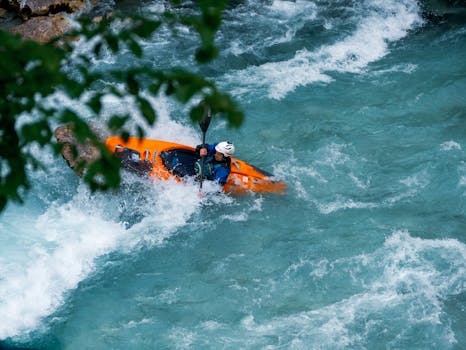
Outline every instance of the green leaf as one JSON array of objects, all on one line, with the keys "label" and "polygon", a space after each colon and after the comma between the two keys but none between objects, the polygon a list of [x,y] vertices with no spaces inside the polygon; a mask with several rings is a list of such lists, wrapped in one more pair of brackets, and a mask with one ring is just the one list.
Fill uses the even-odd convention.
[{"label": "green leaf", "polygon": [[127,142],[130,136],[129,132],[125,130],[121,133],[120,137],[124,140],[123,141]]},{"label": "green leaf", "polygon": [[96,114],[100,114],[102,108],[101,97],[104,96],[100,93],[96,93],[87,103],[87,104]]},{"label": "green leaf", "polygon": [[197,62],[202,63],[207,63],[211,61],[218,56],[218,50],[215,46],[211,45],[207,46],[204,46],[196,50],[195,58]]},{"label": "green leaf", "polygon": [[200,0],[199,3],[201,10],[203,18],[203,24],[209,28],[213,31],[217,30],[220,26],[221,22],[222,12],[226,6],[226,0]]},{"label": "green leaf", "polygon": [[46,120],[39,120],[39,121],[23,125],[21,129],[21,136],[23,140],[23,146],[30,143],[35,142],[39,143],[39,145],[44,146],[50,142],[52,136],[52,132],[48,123]]},{"label": "green leaf", "polygon": [[160,82],[156,82],[151,84],[150,84],[148,88],[150,93],[154,95],[156,95],[158,94],[160,89],[162,85],[162,83]]},{"label": "green leaf", "polygon": [[144,139],[145,134],[144,129],[140,126],[138,124],[137,129],[137,137],[142,139],[143,137]]},{"label": "green leaf", "polygon": [[112,132],[115,132],[121,129],[124,125],[130,118],[131,117],[127,115],[125,116],[114,116],[109,120],[107,124],[109,128]]},{"label": "green leaf", "polygon": [[117,38],[117,37],[114,36],[109,34],[107,35],[105,35],[104,38],[108,46],[111,50],[113,53],[117,53],[119,50],[119,42]]},{"label": "green leaf", "polygon": [[227,112],[227,118],[229,125],[230,126],[234,127],[238,127],[241,126],[244,120],[244,114],[240,111],[236,110],[232,110],[232,111]]},{"label": "green leaf", "polygon": [[202,120],[204,116],[205,108],[206,107],[199,105],[195,105],[197,106],[192,107],[190,111],[190,119],[194,122],[198,122]]},{"label": "green leaf", "polygon": [[146,18],[145,20],[139,22],[138,27],[137,25],[134,29],[133,27],[132,33],[142,38],[146,39],[150,37],[153,33],[155,31],[161,26],[161,22],[160,21],[150,20]]},{"label": "green leaf", "polygon": [[138,96],[137,101],[141,112],[146,121],[152,126],[156,119],[156,114],[154,110],[151,105],[145,98]]},{"label": "green leaf", "polygon": [[138,94],[140,89],[139,84],[132,72],[128,72],[127,79],[126,77],[126,82],[128,87],[128,91],[133,95],[134,95]]},{"label": "green leaf", "polygon": [[141,58],[143,54],[143,52],[140,46],[136,41],[137,40],[130,40],[128,43],[129,48],[134,55],[139,58]]},{"label": "green leaf", "polygon": [[99,57],[101,53],[102,49],[102,42],[98,42],[94,47],[94,55],[97,57]]},{"label": "green leaf", "polygon": [[165,90],[165,94],[168,96],[173,95],[173,94],[175,91],[175,87],[172,81],[167,81]]}]

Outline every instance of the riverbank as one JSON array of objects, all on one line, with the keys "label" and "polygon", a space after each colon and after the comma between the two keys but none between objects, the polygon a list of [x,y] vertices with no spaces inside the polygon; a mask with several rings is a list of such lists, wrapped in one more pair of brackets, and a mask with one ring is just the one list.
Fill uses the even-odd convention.
[{"label": "riverbank", "polygon": [[29,39],[44,43],[49,41],[67,32],[71,27],[71,23],[74,18],[84,15],[93,18],[97,21],[103,16],[107,15],[113,11],[114,2],[94,0],[87,3],[85,0],[26,0],[20,2],[16,0],[3,0],[0,4],[0,29],[9,31],[14,34],[18,34],[25,39]]}]

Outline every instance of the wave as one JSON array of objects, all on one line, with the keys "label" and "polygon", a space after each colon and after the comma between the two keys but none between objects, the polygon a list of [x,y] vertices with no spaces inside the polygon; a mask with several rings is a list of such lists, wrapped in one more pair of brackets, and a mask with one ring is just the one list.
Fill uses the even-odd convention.
[{"label": "wave", "polygon": [[361,73],[369,64],[382,58],[389,52],[389,43],[397,41],[405,37],[409,31],[422,24],[422,20],[417,2],[413,0],[397,1],[387,1],[371,0],[366,2],[358,9],[359,13],[353,20],[357,21],[356,29],[352,33],[333,43],[324,45],[314,50],[303,49],[296,52],[293,58],[283,61],[269,62],[256,66],[251,66],[245,69],[228,73],[222,79],[235,86],[234,93],[239,95],[259,89],[266,89],[269,97],[275,99],[281,99],[298,87],[317,82],[330,83],[333,79],[328,72],[349,73]]},{"label": "wave", "polygon": [[[306,348],[306,344],[317,344],[324,348],[370,348],[377,344],[385,344],[389,347],[399,348],[422,328],[424,336],[420,339],[414,336],[420,343],[415,345],[429,348],[434,344],[445,349],[452,348],[456,342],[455,335],[449,323],[443,322],[443,300],[449,296],[458,295],[465,292],[464,273],[466,266],[466,245],[454,239],[424,239],[411,236],[407,231],[397,231],[388,237],[382,247],[371,253],[333,261],[316,261],[302,258],[285,272],[285,278],[289,280],[308,277],[315,285],[333,278],[340,284],[347,283],[360,291],[327,305],[312,307],[307,311],[275,318],[267,322],[256,321],[252,314],[243,320],[243,331],[257,339],[272,334],[281,334],[279,346],[298,348]],[[339,274],[344,274],[347,280],[342,280]]]},{"label": "wave", "polygon": [[66,205],[53,206],[39,217],[25,219],[26,223],[35,222],[31,232],[24,231],[23,237],[17,236],[18,241],[24,241],[27,248],[27,261],[10,260],[10,267],[1,273],[3,278],[0,282],[0,316],[2,320],[0,324],[0,339],[21,335],[37,328],[40,324],[41,318],[48,315],[58,308],[64,301],[66,291],[76,288],[77,284],[94,269],[94,259],[114,249],[120,237],[125,233],[120,224],[106,220],[99,213],[98,206],[93,208],[92,212],[78,207],[75,203],[81,201],[86,202],[90,199],[81,191],[73,202]]},{"label": "wave", "polygon": [[[232,324],[216,319],[202,319],[186,327],[175,323],[168,331],[166,336],[175,347],[197,347],[208,344],[210,348],[223,347],[240,348],[245,346],[255,348],[284,348],[298,349],[321,348],[341,349],[352,348],[376,348],[382,345],[389,348],[405,348],[407,343],[415,341],[417,347],[451,349],[458,343],[450,322],[445,322],[444,309],[445,300],[465,292],[464,273],[466,266],[466,245],[454,239],[424,239],[412,236],[406,231],[396,231],[387,237],[382,247],[370,253],[335,260],[319,259],[302,256],[296,258],[282,274],[268,275],[252,291],[247,288],[240,289],[247,297],[251,293],[256,297],[241,307],[242,317]],[[297,286],[311,288],[309,299],[294,300],[288,293]],[[332,294],[327,297],[313,298],[312,288],[318,288],[321,294]],[[273,303],[272,310],[267,310],[268,302]],[[295,303],[299,303],[299,311],[295,311]],[[238,288],[233,283],[230,288]]]},{"label": "wave", "polygon": [[[220,33],[219,32],[221,45],[225,46],[223,49],[226,55],[240,56],[247,53],[261,56],[265,54],[264,50],[277,45],[291,42],[295,37],[298,31],[302,29],[308,21],[315,19],[317,14],[317,6],[312,2],[300,0],[296,1],[289,1],[275,0],[270,3],[266,2],[248,1],[243,5],[235,8],[231,11],[227,12],[224,21],[224,26],[228,29]],[[239,36],[238,33],[244,34]]]},{"label": "wave", "polygon": [[[446,199],[456,195],[455,190],[464,191],[466,168],[461,160],[463,154],[461,144],[454,141],[447,141],[440,144],[431,149],[416,153],[416,166],[409,170],[399,172],[393,167],[390,179],[380,166],[379,158],[366,153],[361,153],[356,146],[331,139],[322,144],[319,148],[303,150],[297,149],[283,149],[279,152],[287,154],[287,157],[276,164],[273,171],[288,184],[288,192],[294,197],[314,205],[320,214],[327,215],[342,211],[350,211],[378,209],[388,209],[408,205],[414,209],[419,201],[428,201],[432,193],[432,188],[445,183],[445,175],[441,166],[437,167],[432,167],[431,159],[445,159],[445,164],[452,165],[456,172],[455,179],[441,191],[437,191],[436,195]],[[453,158],[442,158],[446,152],[451,153]],[[306,162],[301,161],[306,158]]]},{"label": "wave", "polygon": [[[23,243],[23,254],[18,257],[2,254],[1,260],[0,301],[0,339],[27,335],[31,331],[41,327],[43,318],[55,312],[65,301],[70,291],[77,288],[79,282],[90,276],[97,269],[99,259],[112,252],[118,251],[127,253],[141,244],[147,247],[161,245],[181,227],[187,223],[191,216],[201,205],[195,189],[177,184],[167,184],[161,189],[149,184],[144,184],[145,195],[138,194],[139,198],[132,198],[131,190],[118,194],[99,194],[91,195],[84,185],[80,185],[78,192],[68,203],[52,205],[41,215],[24,220],[24,229],[15,232],[17,244]],[[139,215],[139,222],[127,222],[129,217],[133,220]],[[132,215],[125,215],[128,210]]]},{"label": "wave", "polygon": [[[0,339],[13,338],[27,338],[30,332],[46,327],[46,318],[58,310],[65,302],[70,292],[77,288],[80,282],[95,273],[108,254],[115,252],[126,254],[138,247],[149,248],[162,245],[192,218],[207,199],[201,200],[197,197],[198,185],[194,183],[183,185],[174,182],[152,183],[131,174],[125,174],[121,188],[118,192],[91,194],[87,188],[60,159],[55,159],[51,153],[37,150],[39,158],[51,168],[49,173],[35,173],[33,185],[37,190],[32,193],[22,207],[10,206],[3,215],[0,227]],[[195,129],[169,118],[170,106],[163,99],[151,100],[160,115],[156,128],[146,128],[147,136],[191,144],[199,143],[199,136]],[[106,101],[103,119],[115,109],[122,108],[119,101]],[[216,200],[222,202],[221,195]],[[50,190],[58,193],[51,195]]]}]

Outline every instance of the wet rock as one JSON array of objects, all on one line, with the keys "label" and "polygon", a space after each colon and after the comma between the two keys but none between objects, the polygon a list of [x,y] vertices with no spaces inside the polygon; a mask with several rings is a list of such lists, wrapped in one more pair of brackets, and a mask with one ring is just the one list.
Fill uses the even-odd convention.
[{"label": "wet rock", "polygon": [[[67,162],[71,169],[75,171],[78,176],[82,176],[86,170],[87,166],[100,157],[100,153],[98,149],[89,142],[83,144],[78,142],[73,131],[73,124],[57,127],[54,133],[58,143],[62,145],[62,149],[61,153],[63,157]],[[79,166],[83,161],[85,165],[83,168]]]},{"label": "wet rock", "polygon": [[[98,5],[98,0],[94,1],[82,0],[0,0],[0,8],[4,8],[0,13],[0,25],[15,34],[19,34],[26,39],[31,39],[43,43],[63,34],[71,28],[70,23],[67,19],[66,14],[85,12],[88,13],[92,7]],[[12,19],[12,16],[16,19],[14,23]],[[23,23],[17,24],[22,19]]]},{"label": "wet rock", "polygon": [[41,43],[47,42],[54,38],[64,34],[64,33],[70,29],[70,24],[67,18],[60,14],[46,16],[34,17],[23,23],[10,29],[11,33],[20,35],[24,38],[34,40]]},{"label": "wet rock", "polygon": [[7,30],[12,27],[18,25],[22,23],[21,19],[17,16],[15,12],[2,8],[0,8],[0,29]]},{"label": "wet rock", "polygon": [[16,10],[17,13],[25,20],[31,17],[36,16],[44,16],[50,14],[55,14],[61,12],[72,13],[77,11],[86,7],[86,3],[85,0],[20,0],[22,1],[14,0],[8,0],[8,7]]}]

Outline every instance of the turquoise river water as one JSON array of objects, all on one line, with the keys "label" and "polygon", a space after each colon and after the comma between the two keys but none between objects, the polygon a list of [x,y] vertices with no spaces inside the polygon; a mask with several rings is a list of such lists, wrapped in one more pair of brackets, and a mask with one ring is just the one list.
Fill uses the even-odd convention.
[{"label": "turquoise river water", "polygon": [[[239,197],[212,193],[201,199],[197,197],[197,184],[151,183],[128,173],[119,192],[92,195],[62,160],[43,150],[36,153],[51,171],[34,173],[33,188],[23,206],[10,205],[0,217],[0,348],[71,349],[466,349],[466,21],[463,15],[453,15],[432,21],[426,20],[419,3],[413,0],[308,1],[244,0],[229,5],[217,41],[221,51],[220,58],[199,70],[235,98],[247,116],[240,130],[229,130],[222,119],[212,121],[206,141],[228,139],[236,143],[237,157],[275,174],[289,185],[285,196],[255,194]],[[174,41],[165,29],[144,43],[145,62],[156,67],[191,66],[197,37],[188,30],[182,30]],[[160,115],[156,126],[146,129],[148,136],[191,145],[201,143],[201,131],[184,117],[186,110],[163,96],[149,97]],[[128,53],[109,55],[94,64],[98,69],[135,62]],[[164,10],[164,1],[147,1],[131,8],[156,14]],[[118,109],[131,110],[131,104],[106,99],[103,117]],[[189,2],[182,11],[193,11]]]}]

